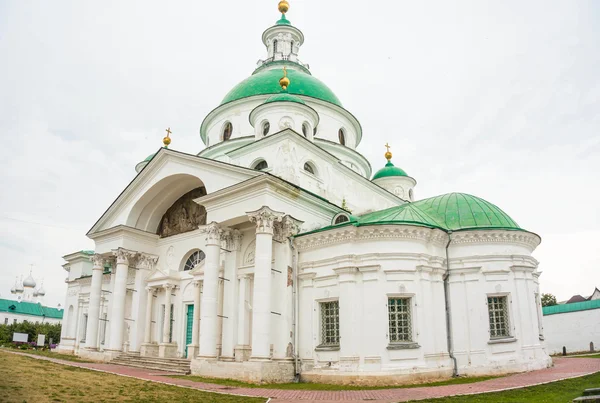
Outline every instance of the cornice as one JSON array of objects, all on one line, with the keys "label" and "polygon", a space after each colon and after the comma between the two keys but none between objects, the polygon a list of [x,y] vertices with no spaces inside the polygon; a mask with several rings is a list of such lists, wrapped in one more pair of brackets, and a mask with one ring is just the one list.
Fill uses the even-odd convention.
[{"label": "cornice", "polygon": [[322,267],[338,267],[353,266],[357,267],[362,271],[367,271],[371,268],[377,270],[382,262],[389,261],[397,261],[399,260],[420,262],[428,265],[441,267],[445,261],[444,257],[420,253],[385,253],[373,252],[375,253],[353,254],[343,255],[299,263],[299,267],[303,270],[324,268]]},{"label": "cornice", "polygon": [[486,244],[491,243],[512,244],[516,244],[527,247],[532,251],[539,245],[541,241],[540,237],[535,234],[523,231],[495,230],[471,230],[465,231],[455,232],[451,234],[451,245],[474,244]]},{"label": "cornice", "polygon": [[334,228],[329,230],[306,235],[301,237],[295,238],[295,243],[300,251],[305,251],[335,244],[365,240],[387,239],[412,240],[430,243],[438,247],[444,247],[447,241],[447,236],[443,231],[429,228],[406,225],[378,225],[361,227],[347,226],[337,229]]}]

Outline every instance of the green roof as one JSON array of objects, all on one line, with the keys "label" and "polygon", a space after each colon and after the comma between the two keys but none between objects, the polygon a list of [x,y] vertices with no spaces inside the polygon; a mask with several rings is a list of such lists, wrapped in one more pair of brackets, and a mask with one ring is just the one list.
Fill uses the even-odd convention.
[{"label": "green roof", "polygon": [[[221,105],[230,102],[248,97],[259,95],[277,94],[281,93],[281,88],[279,84],[279,80],[282,76],[283,72],[279,69],[261,70],[252,75],[234,87],[222,100]],[[287,74],[290,80],[290,85],[287,90],[290,94],[307,96],[319,99],[336,105],[342,107],[341,102],[333,92],[323,83],[309,74],[298,70],[292,64],[287,67]]]},{"label": "green roof", "polygon": [[275,23],[278,25],[291,25],[291,22],[286,18],[285,14],[282,14],[281,18]]},{"label": "green roof", "polygon": [[147,162],[151,160],[156,154],[157,153],[153,153],[151,154],[147,157],[146,158],[143,162]]},{"label": "green roof", "polygon": [[563,304],[548,306],[542,308],[543,315],[548,315],[564,313],[596,309],[600,308],[600,300],[589,300],[580,302]]},{"label": "green roof", "polygon": [[293,102],[302,104],[306,104],[303,100],[296,96],[290,94],[286,92],[282,92],[282,93],[274,95],[268,98],[264,103],[264,104],[276,102]]},{"label": "green roof", "polygon": [[389,177],[402,176],[406,177],[408,176],[406,172],[400,168],[393,165],[392,161],[391,160],[386,163],[385,167],[381,169],[373,176],[372,180],[373,180],[385,177]]},{"label": "green roof", "polygon": [[0,312],[7,312],[17,314],[29,315],[42,318],[44,317],[48,318],[61,319],[63,318],[63,310],[44,306],[38,303],[0,299]]},{"label": "green roof", "polygon": [[[492,229],[523,230],[516,222],[499,208],[493,204],[475,196],[462,193],[451,193],[434,197],[370,213],[357,217],[357,221],[347,224],[357,226],[392,224],[399,224],[414,225],[440,229],[448,232],[473,229]],[[333,225],[317,230],[305,233],[305,234],[327,230],[337,226]]]}]

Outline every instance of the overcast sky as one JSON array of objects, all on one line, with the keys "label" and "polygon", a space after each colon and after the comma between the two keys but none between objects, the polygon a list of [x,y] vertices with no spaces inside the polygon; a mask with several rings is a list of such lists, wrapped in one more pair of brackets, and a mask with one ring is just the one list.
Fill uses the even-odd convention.
[{"label": "overcast sky", "polygon": [[[574,294],[589,295],[600,280],[600,1],[470,1],[448,2],[290,0],[289,20],[307,37],[299,57],[310,65],[312,74],[326,83],[363,125],[363,140],[359,148],[376,170],[385,164],[383,144],[391,143],[395,162],[417,180],[416,197],[423,198],[454,191],[475,194],[499,206],[525,228],[541,235],[543,242],[533,255],[540,261],[542,291],[554,293],[560,301]],[[195,154],[203,148],[198,132],[202,120],[234,85],[251,74],[257,60],[267,56],[260,35],[279,18],[276,0],[232,1],[0,1],[0,161],[0,296],[7,297],[17,275],[26,274],[33,263],[35,278],[45,278],[48,305],[64,304],[65,278],[62,255],[94,246],[85,233],[135,175],[134,165],[159,148],[166,127],[172,127],[173,149]]]}]

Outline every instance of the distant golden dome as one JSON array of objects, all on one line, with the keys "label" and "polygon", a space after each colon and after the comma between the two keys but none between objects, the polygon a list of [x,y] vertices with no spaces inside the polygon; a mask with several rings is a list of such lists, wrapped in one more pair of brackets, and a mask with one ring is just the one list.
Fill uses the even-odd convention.
[{"label": "distant golden dome", "polygon": [[278,5],[278,8],[281,13],[284,14],[289,10],[289,5],[288,1],[284,0],[281,0]]}]

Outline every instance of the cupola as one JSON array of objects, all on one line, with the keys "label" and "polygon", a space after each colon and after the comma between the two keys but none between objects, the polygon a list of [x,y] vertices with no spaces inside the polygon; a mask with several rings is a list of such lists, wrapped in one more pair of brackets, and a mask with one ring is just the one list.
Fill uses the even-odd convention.
[{"label": "cupola", "polygon": [[30,273],[28,277],[23,281],[23,287],[30,288],[34,288],[36,287],[36,283],[32,275],[31,270]]},{"label": "cupola", "polygon": [[383,168],[376,172],[371,181],[399,197],[405,200],[414,201],[414,197],[413,190],[417,182],[402,169],[396,166],[391,162],[392,154],[390,151],[390,147],[387,143],[385,146],[387,150],[384,156],[387,160],[386,164]]},{"label": "cupola", "polygon": [[285,17],[289,9],[289,3],[285,0],[281,0],[278,5],[278,9],[281,14],[281,18],[271,27],[264,31],[262,36],[262,40],[267,49],[268,56],[266,60],[260,60],[257,67],[267,66],[271,63],[280,61],[296,63],[304,67],[309,68],[301,63],[298,58],[299,49],[302,45],[304,41],[304,36],[302,32],[291,24],[291,22]]}]

